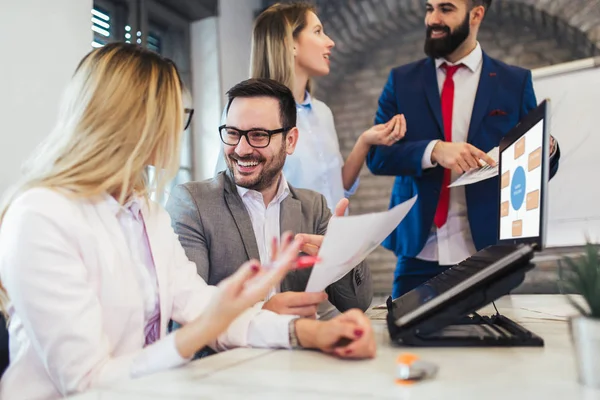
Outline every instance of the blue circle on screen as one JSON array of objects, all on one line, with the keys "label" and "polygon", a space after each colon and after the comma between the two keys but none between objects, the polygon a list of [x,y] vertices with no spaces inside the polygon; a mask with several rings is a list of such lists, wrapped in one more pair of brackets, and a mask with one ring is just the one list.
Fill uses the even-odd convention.
[{"label": "blue circle on screen", "polygon": [[511,204],[514,210],[518,210],[522,207],[525,197],[526,175],[523,167],[519,166],[515,171],[512,178],[511,185]]}]

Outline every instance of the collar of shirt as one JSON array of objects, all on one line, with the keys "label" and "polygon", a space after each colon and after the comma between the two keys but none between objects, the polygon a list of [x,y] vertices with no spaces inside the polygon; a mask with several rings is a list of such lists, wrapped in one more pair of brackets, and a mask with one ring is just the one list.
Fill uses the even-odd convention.
[{"label": "collar of shirt", "polygon": [[471,72],[475,72],[483,61],[483,55],[481,47],[478,41],[474,50],[466,56],[454,63],[450,62],[443,58],[435,59],[436,68],[440,68],[444,64],[453,65],[464,64]]},{"label": "collar of shirt", "polygon": [[300,109],[311,110],[312,108],[312,98],[309,92],[307,91],[306,90],[304,101],[301,103],[296,103],[296,107]]},{"label": "collar of shirt", "polygon": [[[275,195],[270,204],[280,203],[288,196],[290,192],[288,183],[282,171],[280,178],[277,191]],[[243,200],[246,197],[253,198],[261,201],[259,202],[264,203],[262,193],[254,190],[241,187],[236,185],[238,193]]]},{"label": "collar of shirt", "polygon": [[109,207],[116,217],[121,212],[130,213],[136,220],[140,221],[142,217],[141,213],[142,205],[141,207],[142,198],[139,196],[133,196],[128,202],[123,205],[119,204],[119,203],[113,196],[106,194],[104,197]]}]

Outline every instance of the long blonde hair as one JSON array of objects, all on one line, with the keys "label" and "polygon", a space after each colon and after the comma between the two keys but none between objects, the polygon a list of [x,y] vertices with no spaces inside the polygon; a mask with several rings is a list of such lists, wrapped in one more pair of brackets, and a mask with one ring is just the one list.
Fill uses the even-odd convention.
[{"label": "long blonde hair", "polygon": [[[176,66],[169,60],[133,44],[113,43],[91,51],[79,64],[64,94],[55,128],[27,162],[22,180],[7,192],[0,207],[0,225],[12,201],[20,194],[33,187],[43,187],[59,190],[73,198],[90,198],[106,193],[117,195],[120,203],[124,203],[131,194],[135,193],[147,197],[151,188],[162,194],[166,183],[174,177],[178,170],[180,141],[183,122],[182,85]],[[152,164],[157,171],[154,182],[148,182],[145,168]],[[6,297],[0,303],[1,308],[5,306]]]},{"label": "long blonde hair", "polygon": [[[301,2],[297,3],[287,4],[276,3],[261,13],[257,18],[254,24],[251,51],[251,78],[267,78],[275,80],[285,85],[293,91],[294,79],[294,41],[305,27],[308,13],[312,12],[316,13],[315,7],[308,3]],[[311,83],[310,78],[305,89],[311,93]]]}]

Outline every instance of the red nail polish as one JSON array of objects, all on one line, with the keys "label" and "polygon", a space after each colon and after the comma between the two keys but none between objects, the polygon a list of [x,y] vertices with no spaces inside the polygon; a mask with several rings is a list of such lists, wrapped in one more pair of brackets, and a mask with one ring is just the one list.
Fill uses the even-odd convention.
[{"label": "red nail polish", "polygon": [[354,332],[355,336],[358,338],[360,338],[363,334],[364,333],[363,330],[359,329],[355,329]]},{"label": "red nail polish", "polygon": [[347,355],[348,355],[352,353],[352,350],[351,349],[347,349],[343,352]]},{"label": "red nail polish", "polygon": [[255,265],[252,265],[251,269],[253,273],[258,273],[260,269],[259,266]]}]

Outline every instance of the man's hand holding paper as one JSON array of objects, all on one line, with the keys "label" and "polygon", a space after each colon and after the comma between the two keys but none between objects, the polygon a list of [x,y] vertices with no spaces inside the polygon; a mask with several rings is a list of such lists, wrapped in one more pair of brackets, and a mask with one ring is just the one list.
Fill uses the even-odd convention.
[{"label": "man's hand holding paper", "polygon": [[330,221],[325,236],[300,234],[304,241],[311,245],[303,247],[303,251],[313,255],[318,253],[320,260],[313,268],[306,288],[306,292],[321,292],[329,285],[340,279],[361,262],[391,233],[410,211],[416,200],[416,196],[409,200],[387,211],[376,213],[338,218],[344,214],[347,207],[347,199],[343,208],[338,204],[335,215]]}]

